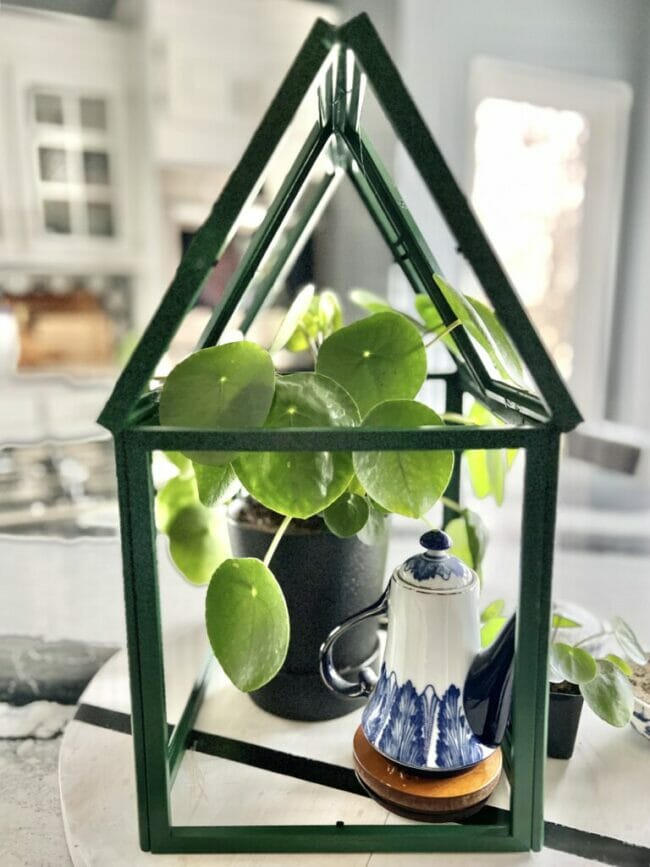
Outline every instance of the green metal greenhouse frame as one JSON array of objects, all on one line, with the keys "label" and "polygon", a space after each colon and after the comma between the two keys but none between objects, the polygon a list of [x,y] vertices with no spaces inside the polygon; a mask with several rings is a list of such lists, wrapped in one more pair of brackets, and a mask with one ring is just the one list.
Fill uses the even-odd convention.
[{"label": "green metal greenhouse frame", "polygon": [[[98,420],[114,435],[119,489],[132,711],[141,847],[152,852],[218,852],[513,851],[541,848],[543,840],[543,775],[546,746],[547,668],[553,549],[560,434],[575,427],[582,418],[366,14],[338,28],[317,20],[238,165],[179,266],[175,277]],[[209,667],[199,675],[178,723],[170,732],[167,724],[150,454],[156,450],[294,451],[299,450],[435,450],[500,449],[505,447],[525,450],[525,467],[513,711],[509,734],[502,751],[511,786],[511,809],[507,817],[489,824],[388,826],[379,825],[181,826],[171,824],[170,791],[198,712],[209,675]],[[492,379],[468,334],[460,327],[452,333],[458,352],[456,372],[429,376],[446,382],[446,411],[461,413],[463,393],[470,393],[505,423],[495,427],[454,426],[376,431],[368,428],[205,430],[164,427],[158,422],[156,393],[148,383],[183,318],[196,303],[206,278],[229,244],[271,158],[305,98],[316,88],[317,118],[231,280],[198,346],[215,345],[247,289],[252,297],[242,327],[245,332],[312,229],[341,176],[348,176],[415,292],[428,294],[447,325],[456,319],[432,275],[441,271],[361,124],[364,88],[370,84],[388,120],[408,153],[535,383],[538,394]],[[286,234],[286,242],[261,277],[259,269],[300,195],[303,208]],[[314,165],[325,152],[335,161],[336,171],[309,185]],[[459,460],[447,493],[456,500],[461,489]]]}]

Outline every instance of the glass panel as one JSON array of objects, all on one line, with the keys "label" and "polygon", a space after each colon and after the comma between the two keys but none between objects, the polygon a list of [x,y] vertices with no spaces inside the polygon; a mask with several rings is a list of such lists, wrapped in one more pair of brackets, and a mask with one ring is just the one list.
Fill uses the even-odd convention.
[{"label": "glass panel", "polygon": [[112,209],[109,203],[88,202],[87,205],[88,230],[90,235],[99,236],[112,236],[114,233]]},{"label": "glass panel", "polygon": [[89,151],[83,150],[83,163],[84,179],[87,184],[108,184],[110,181],[109,162],[109,158],[108,154],[102,151]]},{"label": "glass panel", "polygon": [[71,226],[70,203],[65,200],[44,200],[43,204],[44,210],[44,221],[46,230],[54,233],[71,234]]},{"label": "glass panel", "polygon": [[39,161],[39,173],[42,181],[64,182],[68,179],[67,164],[67,153],[63,148],[39,147],[38,151]]},{"label": "glass panel", "polygon": [[104,99],[83,97],[80,100],[80,110],[81,126],[85,129],[106,130],[107,126],[106,119],[106,102]]},{"label": "glass panel", "polygon": [[38,123],[63,125],[63,109],[62,98],[58,95],[38,93],[34,95],[34,114],[35,118]]}]

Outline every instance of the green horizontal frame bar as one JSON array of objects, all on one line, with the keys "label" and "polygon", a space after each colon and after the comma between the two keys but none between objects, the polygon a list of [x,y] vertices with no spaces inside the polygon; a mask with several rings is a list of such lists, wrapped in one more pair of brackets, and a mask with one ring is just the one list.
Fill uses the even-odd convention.
[{"label": "green horizontal frame bar", "polygon": [[409,826],[359,825],[251,826],[172,826],[169,835],[156,840],[151,850],[158,853],[177,853],[291,852],[384,852],[525,851],[528,846],[510,835],[508,824],[431,825]]},{"label": "green horizontal frame bar", "polygon": [[517,448],[537,442],[545,428],[532,426],[508,427],[474,427],[466,426],[424,427],[415,429],[317,428],[224,430],[219,431],[153,426],[140,426],[124,431],[126,440],[142,448],[167,450],[292,451],[382,451],[451,449],[455,450]]}]

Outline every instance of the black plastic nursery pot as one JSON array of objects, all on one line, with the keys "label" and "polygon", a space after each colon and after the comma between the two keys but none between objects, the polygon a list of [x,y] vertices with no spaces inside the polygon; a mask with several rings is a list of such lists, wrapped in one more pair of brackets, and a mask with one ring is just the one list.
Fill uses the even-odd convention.
[{"label": "black plastic nursery pot", "polygon": [[547,750],[547,756],[551,758],[568,759],[573,755],[582,708],[584,700],[577,686],[564,682],[560,684],[551,684],[550,691]]},{"label": "black plastic nursery pot", "polygon": [[[273,556],[271,568],[284,593],[289,613],[291,633],[287,657],[281,670],[271,682],[249,695],[259,707],[280,717],[305,721],[320,721],[340,717],[363,705],[367,699],[345,699],[329,691],[321,680],[319,668],[319,648],[330,631],[348,617],[376,601],[384,586],[388,532],[384,532],[376,544],[366,545],[356,537],[340,538],[331,533],[319,517],[304,521],[292,520]],[[229,533],[233,556],[263,558],[277,528],[276,516],[250,499],[238,499],[231,505],[228,515]],[[378,671],[380,650],[376,622],[371,621],[360,625],[337,643],[335,658],[337,669],[350,680],[366,666]]]}]

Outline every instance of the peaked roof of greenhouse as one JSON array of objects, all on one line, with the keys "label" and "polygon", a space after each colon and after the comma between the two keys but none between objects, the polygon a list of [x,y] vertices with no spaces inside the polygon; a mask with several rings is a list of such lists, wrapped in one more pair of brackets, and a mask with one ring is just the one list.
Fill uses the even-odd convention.
[{"label": "peaked roof of greenhouse", "polygon": [[[180,325],[199,298],[205,280],[233,238],[241,216],[256,194],[264,171],[308,94],[316,87],[317,101],[313,124],[259,228],[255,232],[198,345],[215,345],[247,290],[253,297],[242,328],[246,330],[291,258],[291,250],[304,243],[342,174],[349,178],[415,292],[428,294],[447,326],[457,319],[435,278],[441,271],[361,123],[365,84],[369,86],[440,211],[463,256],[468,262],[535,386],[536,394],[525,387],[493,378],[470,333],[460,326],[453,331],[454,357],[465,387],[497,413],[551,424],[561,430],[570,430],[582,420],[567,388],[409,94],[368,16],[363,13],[339,28],[317,20],[237,166],[183,258],[173,280],[120,377],[98,421],[115,433],[132,423],[155,370]],[[260,266],[300,195],[303,211],[287,235],[273,265],[260,279]],[[313,184],[312,169],[325,152],[339,168]]]}]

